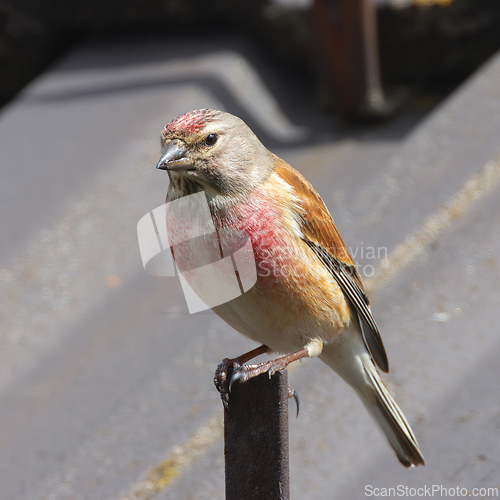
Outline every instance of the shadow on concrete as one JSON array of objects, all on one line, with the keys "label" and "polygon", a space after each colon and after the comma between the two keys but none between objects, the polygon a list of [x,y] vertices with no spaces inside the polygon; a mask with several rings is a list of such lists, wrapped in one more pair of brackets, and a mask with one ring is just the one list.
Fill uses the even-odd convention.
[{"label": "shadow on concrete", "polygon": [[[431,101],[418,108],[407,107],[391,118],[377,121],[353,122],[321,111],[318,101],[315,77],[304,69],[285,66],[268,54],[265,47],[243,36],[215,35],[196,38],[177,35],[165,37],[102,39],[90,40],[77,52],[77,56],[65,60],[53,69],[57,73],[69,73],[82,70],[91,72],[106,69],[117,69],[161,62],[166,65],[221,54],[243,58],[253,69],[262,83],[265,91],[269,93],[277,104],[281,113],[292,129],[297,126],[305,132],[298,137],[291,133],[289,139],[282,134],[272,135],[273,124],[261,124],[265,117],[259,117],[259,103],[251,110],[227,84],[223,77],[217,78],[217,68],[213,68],[210,75],[202,68],[197,76],[190,70],[187,75],[141,77],[138,81],[113,82],[69,89],[61,92],[45,92],[28,95],[24,98],[31,103],[47,105],[66,100],[87,99],[143,90],[195,85],[208,92],[221,102],[226,110],[242,118],[259,137],[268,148],[299,148],[348,138],[360,141],[399,141],[408,135],[419,122],[433,109],[435,102]],[[222,64],[220,70],[224,71]]]}]

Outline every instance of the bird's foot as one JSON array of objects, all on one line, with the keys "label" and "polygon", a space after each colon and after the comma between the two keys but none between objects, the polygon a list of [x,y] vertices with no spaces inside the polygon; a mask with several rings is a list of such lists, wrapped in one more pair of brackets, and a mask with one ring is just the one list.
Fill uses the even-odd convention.
[{"label": "bird's foot", "polygon": [[253,378],[265,373],[267,373],[270,379],[277,371],[284,369],[287,365],[287,363],[283,362],[283,358],[279,358],[279,359],[253,365],[234,366],[229,383],[229,392],[231,392],[233,386],[236,382],[240,383],[244,383]]},{"label": "bird's foot", "polygon": [[[220,394],[222,402],[226,411],[229,411],[229,402],[230,394],[234,387],[234,383],[244,383],[257,376],[267,372],[270,379],[277,371],[284,368],[280,360],[276,360],[253,365],[241,365],[240,358],[229,359],[225,358],[218,366],[215,372],[214,379],[214,383]],[[293,397],[298,401],[294,391],[289,386],[289,397]]]},{"label": "bird's foot", "polygon": [[214,378],[214,383],[220,394],[222,402],[226,411],[229,411],[229,400],[230,394],[233,389],[235,383],[244,383],[257,376],[267,372],[270,378],[278,371],[282,369],[286,366],[280,366],[283,364],[280,359],[254,365],[241,365],[240,358],[229,359],[225,358],[217,367]]},{"label": "bird's foot", "polygon": [[[229,412],[229,397],[235,383],[244,383],[251,379],[264,373],[267,373],[270,379],[276,372],[283,370],[292,362],[307,356],[308,352],[307,347],[296,352],[281,358],[258,364],[252,365],[244,365],[243,363],[259,354],[265,352],[265,345],[242,356],[233,359],[225,358],[216,370],[214,378],[214,383],[221,396],[222,401],[225,409]],[[298,397],[294,390],[289,387],[289,397],[294,397],[297,404],[297,417],[299,410],[299,402]]]},{"label": "bird's foot", "polygon": [[[229,412],[229,396],[234,387],[235,383],[243,384],[253,378],[267,372],[270,378],[278,371],[282,369],[281,364],[274,361],[270,361],[256,365],[241,365],[239,358],[230,359],[225,357],[215,371],[214,380],[215,386],[219,392],[222,403],[226,411]],[[296,397],[293,390],[289,386],[288,391],[289,397]]]},{"label": "bird's foot", "polygon": [[222,402],[226,411],[229,411],[229,394],[231,390],[231,381],[234,373],[240,366],[239,359],[237,358],[231,359],[226,357],[218,366],[215,372],[214,379],[214,383],[218,391],[219,391]]}]

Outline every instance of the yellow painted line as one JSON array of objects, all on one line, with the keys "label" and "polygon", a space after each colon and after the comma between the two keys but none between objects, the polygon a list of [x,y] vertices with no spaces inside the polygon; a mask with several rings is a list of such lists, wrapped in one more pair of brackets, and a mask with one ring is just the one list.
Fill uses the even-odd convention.
[{"label": "yellow painted line", "polygon": [[[482,200],[500,185],[500,156],[489,163],[467,181],[460,190],[438,209],[420,226],[405,239],[384,261],[385,263],[374,277],[367,282],[367,287],[371,292],[384,286],[406,267],[432,243],[454,222],[460,219],[478,202]],[[185,471],[223,437],[223,425],[222,418],[218,415],[211,418],[187,441],[182,445],[174,449],[172,453],[162,462],[151,469],[145,478],[132,489],[122,500],[151,500]],[[298,368],[299,364],[295,364],[289,368]]]},{"label": "yellow painted line", "polygon": [[392,251],[388,258],[383,260],[379,269],[371,280],[367,281],[367,289],[371,292],[385,285],[419,256],[427,248],[454,222],[460,219],[478,202],[482,200],[498,187],[500,183],[500,156],[488,163],[476,174],[469,179],[458,192],[453,195],[443,206],[439,208],[420,226]]},{"label": "yellow painted line", "polygon": [[193,436],[183,444],[175,448],[171,454],[163,461],[152,468],[144,479],[142,480],[121,499],[124,500],[151,500],[166,487],[177,477],[193,465],[193,463],[222,438],[223,434],[223,430],[222,407],[220,413],[211,417],[205,424],[201,426]]}]

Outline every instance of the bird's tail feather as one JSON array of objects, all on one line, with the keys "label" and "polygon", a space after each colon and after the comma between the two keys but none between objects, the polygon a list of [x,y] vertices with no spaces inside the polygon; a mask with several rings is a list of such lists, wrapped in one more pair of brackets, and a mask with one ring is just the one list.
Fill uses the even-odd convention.
[{"label": "bird's tail feather", "polygon": [[369,357],[362,356],[361,359],[367,379],[375,394],[375,401],[359,391],[358,392],[364,405],[381,429],[392,447],[395,451],[401,463],[406,467],[411,467],[417,465],[425,465],[424,458],[420,450],[416,439],[410,426],[401,410],[392,397],[382,381],[373,363]]}]

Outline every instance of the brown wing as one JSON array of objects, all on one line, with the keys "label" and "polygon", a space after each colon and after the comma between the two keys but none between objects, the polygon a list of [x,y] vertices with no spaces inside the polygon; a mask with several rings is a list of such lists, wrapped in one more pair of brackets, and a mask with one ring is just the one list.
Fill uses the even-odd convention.
[{"label": "brown wing", "polygon": [[303,213],[299,214],[304,243],[310,247],[315,254],[328,269],[344,293],[353,305],[357,312],[365,344],[373,359],[379,368],[388,373],[388,361],[379,331],[372,314],[368,298],[367,298],[361,278],[343,241],[340,236],[324,202],[311,185],[303,176],[283,161],[278,159],[275,170],[278,175],[294,188],[296,195],[301,201]]}]

